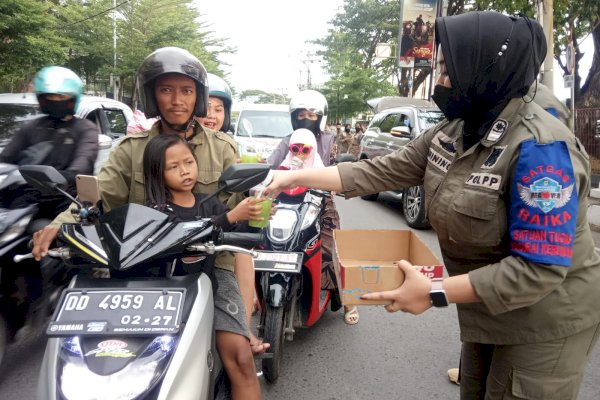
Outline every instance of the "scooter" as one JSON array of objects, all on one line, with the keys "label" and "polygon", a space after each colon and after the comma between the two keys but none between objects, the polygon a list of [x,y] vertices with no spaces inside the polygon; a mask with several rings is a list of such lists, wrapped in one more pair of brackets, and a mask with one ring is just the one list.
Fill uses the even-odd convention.
[{"label": "scooter", "polygon": [[38,198],[34,196],[23,196],[24,192],[30,187],[22,177],[16,165],[8,164],[0,164],[0,365],[8,344],[19,341],[40,328],[46,322],[58,300],[61,291],[70,281],[62,264],[56,261],[46,262],[38,266],[25,268],[21,265],[16,265],[12,259],[15,254],[25,251],[33,233],[51,221],[42,221],[36,217],[38,210]]},{"label": "scooter", "polygon": [[[64,291],[46,332],[49,337],[40,373],[37,398],[46,400],[63,399],[202,399],[227,398],[228,393],[214,341],[213,320],[213,284],[210,279],[214,258],[218,252],[229,251],[258,255],[256,251],[245,249],[262,241],[260,233],[224,233],[208,219],[185,222],[171,222],[166,214],[138,204],[127,204],[100,216],[95,223],[83,218],[91,213],[81,207],[79,214],[80,223],[61,225],[59,238],[65,245],[49,252],[50,256],[59,258],[81,271]],[[268,165],[252,164],[239,164],[231,167],[222,174],[218,191],[208,197],[214,196],[223,191],[242,192],[264,180],[269,172]],[[20,168],[25,179],[46,189],[61,188],[60,176],[53,174],[49,167],[28,166]],[[175,260],[183,257],[198,257],[199,261],[183,275],[174,274]],[[105,269],[111,277],[96,278],[95,272]]]},{"label": "scooter", "polygon": [[330,197],[330,193],[314,189],[298,188],[287,194],[283,193],[278,197],[277,210],[266,229],[265,249],[282,253],[300,252],[302,256],[302,267],[297,270],[263,270],[258,277],[257,296],[261,305],[260,322],[258,326],[258,332],[265,342],[270,343],[269,356],[262,359],[263,376],[270,382],[275,382],[280,375],[284,341],[292,341],[297,328],[305,328],[313,326],[322,316],[331,301],[331,308],[334,312],[342,306],[337,290],[321,290],[321,284],[323,255],[320,236],[320,220],[325,200]]}]

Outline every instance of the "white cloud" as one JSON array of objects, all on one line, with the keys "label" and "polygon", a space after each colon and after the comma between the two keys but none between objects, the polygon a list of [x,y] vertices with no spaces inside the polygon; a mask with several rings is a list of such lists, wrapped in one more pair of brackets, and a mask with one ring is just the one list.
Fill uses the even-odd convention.
[{"label": "white cloud", "polygon": [[[307,59],[307,53],[314,52],[315,46],[304,42],[324,37],[327,33],[328,22],[336,15],[338,8],[343,4],[343,0],[305,0],[301,2],[291,2],[283,0],[256,0],[252,1],[234,0],[223,0],[207,1],[195,0],[204,21],[213,24],[210,28],[217,37],[228,38],[227,45],[237,47],[237,54],[220,58],[232,66],[223,68],[229,73],[229,80],[238,92],[247,89],[260,89],[271,92],[291,94],[297,91],[299,82],[306,83],[307,65],[302,61]],[[322,83],[325,78],[317,62],[312,62],[310,68],[313,84]]]}]

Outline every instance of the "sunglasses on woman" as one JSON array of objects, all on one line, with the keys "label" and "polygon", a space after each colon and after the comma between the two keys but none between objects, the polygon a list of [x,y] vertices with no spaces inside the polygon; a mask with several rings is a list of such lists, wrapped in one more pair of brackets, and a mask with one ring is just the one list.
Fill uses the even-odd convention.
[{"label": "sunglasses on woman", "polygon": [[303,154],[308,155],[312,151],[313,147],[309,145],[301,144],[291,144],[289,147],[290,151],[294,154],[302,153]]}]

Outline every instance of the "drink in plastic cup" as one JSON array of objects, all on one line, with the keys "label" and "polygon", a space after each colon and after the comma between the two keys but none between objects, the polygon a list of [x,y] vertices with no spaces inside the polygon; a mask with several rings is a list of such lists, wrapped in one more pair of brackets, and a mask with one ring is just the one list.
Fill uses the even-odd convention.
[{"label": "drink in plastic cup", "polygon": [[[261,205],[262,209],[260,217],[264,219],[260,220],[249,220],[247,224],[251,227],[259,228],[263,228],[267,226],[269,222],[272,205],[272,198],[261,198],[262,201],[256,204]],[[252,196],[251,198],[257,198]]]},{"label": "drink in plastic cup", "polygon": [[259,157],[257,153],[245,152],[244,151],[241,155],[241,162],[244,163],[255,163],[259,162]]}]

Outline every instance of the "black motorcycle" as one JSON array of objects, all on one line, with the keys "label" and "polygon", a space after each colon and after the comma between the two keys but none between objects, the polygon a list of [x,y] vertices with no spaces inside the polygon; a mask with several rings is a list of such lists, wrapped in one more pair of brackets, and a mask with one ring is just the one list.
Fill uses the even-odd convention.
[{"label": "black motorcycle", "polygon": [[[127,204],[90,221],[82,217],[94,214],[82,207],[79,213],[80,222],[62,225],[58,238],[66,245],[49,253],[81,271],[64,291],[46,332],[49,337],[38,383],[38,399],[95,399],[98,392],[105,398],[136,399],[214,399],[228,394],[214,345],[213,308],[211,273],[216,255],[223,251],[243,252],[257,256],[256,252],[245,249],[262,241],[261,233],[224,233],[207,218],[184,222],[173,222],[165,213],[137,204]],[[211,197],[222,191],[242,192],[264,180],[269,172],[268,165],[252,164],[238,164],[225,171],[219,181],[220,188]],[[60,179],[45,167],[21,167],[22,175],[31,183],[47,189],[60,189]],[[196,259],[194,263],[181,265],[177,260],[192,257]],[[95,272],[106,271],[104,277],[97,277]]]}]

